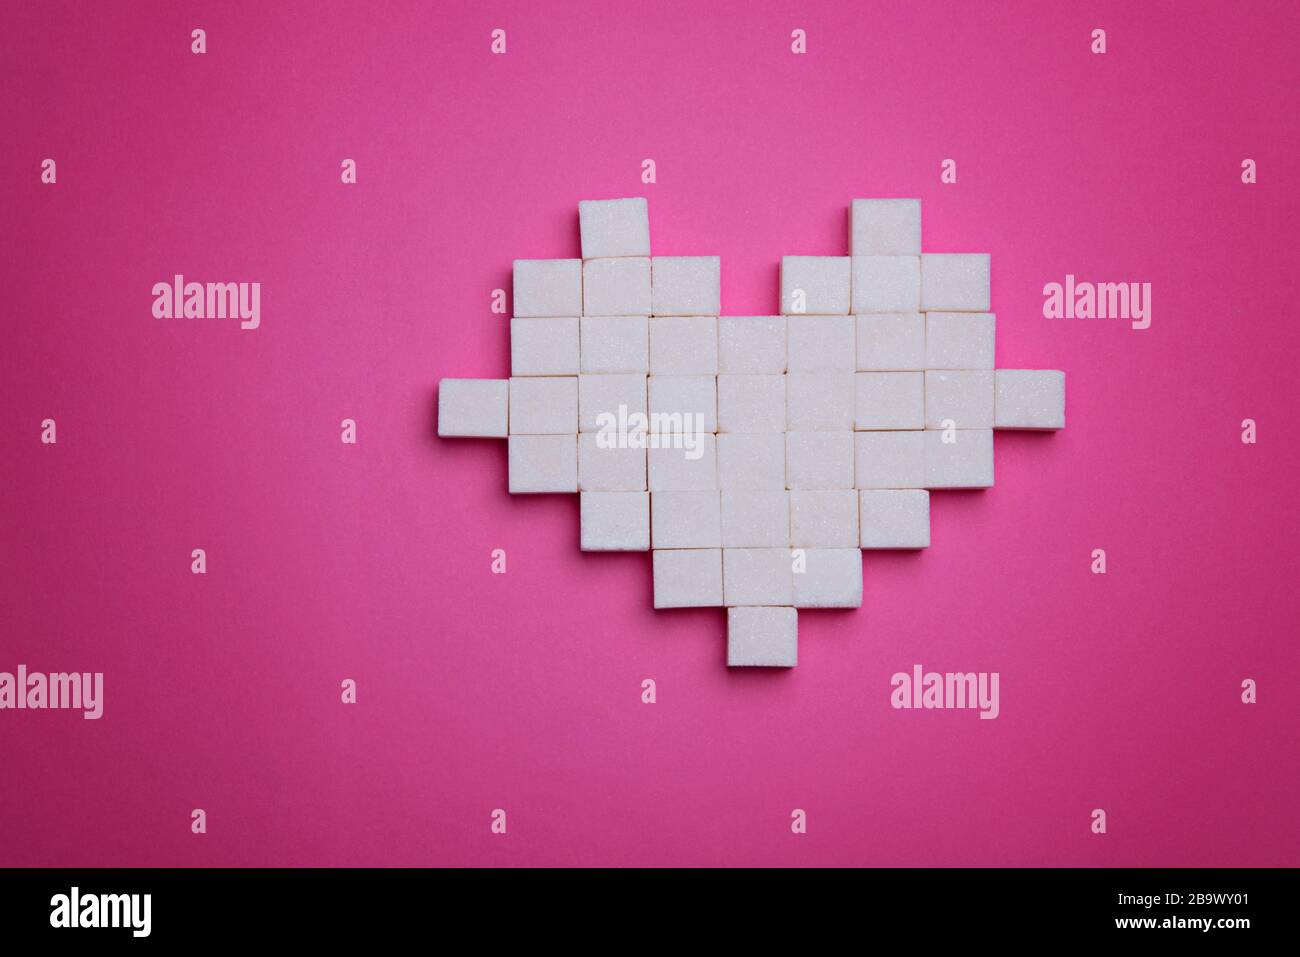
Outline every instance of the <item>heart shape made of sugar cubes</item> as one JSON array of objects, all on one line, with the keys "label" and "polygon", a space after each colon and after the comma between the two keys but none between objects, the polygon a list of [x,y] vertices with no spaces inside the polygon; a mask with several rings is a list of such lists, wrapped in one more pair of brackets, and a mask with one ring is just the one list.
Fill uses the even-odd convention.
[{"label": "heart shape made of sugar cubes", "polygon": [[929,491],[993,486],[993,429],[1057,430],[1064,426],[1064,372],[995,369],[988,254],[922,254],[918,199],[853,199],[849,256],[785,256],[781,263],[779,316],[721,316],[719,257],[652,257],[644,197],[580,202],[582,259],[514,260],[510,379],[441,379],[438,398],[438,435],[507,438],[511,494],[579,493],[583,551],[652,551],[654,607],[727,607],[729,665],[791,667],[797,663],[797,609],[860,607],[862,598],[861,549],[916,549],[929,547]]}]

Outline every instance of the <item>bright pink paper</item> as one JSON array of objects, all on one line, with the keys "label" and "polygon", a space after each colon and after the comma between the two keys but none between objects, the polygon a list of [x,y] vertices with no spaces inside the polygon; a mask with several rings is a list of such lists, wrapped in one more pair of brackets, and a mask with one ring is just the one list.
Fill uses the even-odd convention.
[{"label": "bright pink paper", "polygon": [[[1297,362],[1296,5],[746,3],[10,4],[0,28],[4,290],[0,670],[104,671],[105,714],[0,711],[0,865],[533,865],[538,864],[1297,865]],[[1065,369],[1068,425],[1061,434],[998,434],[995,489],[933,495],[933,547],[916,554],[867,553],[861,610],[800,614],[799,668],[785,673],[726,670],[723,611],[653,612],[649,556],[580,554],[577,497],[508,497],[504,442],[437,440],[433,408],[439,378],[508,374],[508,318],[489,312],[491,289],[509,286],[511,258],[578,256],[578,199],[647,195],[656,253],[722,255],[724,313],[774,312],[781,254],[843,254],[852,197],[921,196],[926,250],[991,252],[1000,367]],[[1002,715],[891,709],[889,677],[918,663],[938,671],[999,671]],[[261,281],[262,325],[152,318],[150,287],[179,273],[200,281]],[[1043,284],[1079,279],[1152,282],[1153,325],[1042,318]],[[190,551],[207,549],[208,575],[190,574]],[[58,445],[39,443],[44,418],[57,419]],[[495,27],[507,29],[507,55],[488,52]],[[1244,417],[1258,420],[1258,444],[1239,441]],[[342,679],[358,681],[358,704],[340,703]],[[1108,31],[1108,53],[1088,51],[1094,27]],[[191,809],[207,811],[208,834],[190,833]],[[358,421],[358,445],[338,439],[345,417]],[[357,185],[339,182],[344,157],[358,162]],[[39,182],[43,158],[57,159],[57,184]],[[494,548],[507,550],[508,574],[489,573]],[[1240,182],[1242,159],[1258,161],[1258,184]],[[1240,702],[1243,679],[1258,681],[1259,704]],[[490,833],[492,809],[508,811],[508,833]],[[958,183],[939,183],[944,158],[958,161]],[[1108,834],[1090,833],[1092,809],[1107,811]],[[189,52],[194,27],[207,30],[207,54]],[[789,51],[794,28],[807,30],[807,55]],[[642,159],[656,160],[658,183],[640,183]],[[790,833],[793,809],[807,811],[807,834]],[[657,704],[640,703],[645,677],[657,681]],[[1100,546],[1109,574],[1088,570]]]}]

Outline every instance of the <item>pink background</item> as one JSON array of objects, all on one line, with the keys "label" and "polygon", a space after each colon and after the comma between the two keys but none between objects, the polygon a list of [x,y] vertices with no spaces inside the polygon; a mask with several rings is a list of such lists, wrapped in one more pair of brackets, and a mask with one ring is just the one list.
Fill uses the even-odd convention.
[{"label": "pink background", "polygon": [[[1297,376],[1296,5],[763,3],[702,4],[348,3],[8,4],[0,31],[4,285],[0,669],[104,671],[105,718],[56,711],[0,713],[0,865],[680,864],[1297,865]],[[433,411],[438,378],[508,374],[508,320],[489,311],[490,290],[509,286],[511,258],[576,256],[578,199],[647,195],[656,253],[722,255],[724,313],[772,313],[780,255],[846,253],[846,207],[853,196],[921,196],[927,250],[991,252],[1000,366],[1067,370],[1067,430],[997,436],[995,489],[933,496],[933,547],[917,554],[866,554],[863,608],[800,616],[799,668],[789,672],[728,672],[721,610],[652,612],[648,555],[580,555],[576,496],[508,497],[504,442],[437,440]],[[891,710],[888,677],[919,662],[928,669],[1001,672],[1001,716]],[[197,280],[262,282],[262,327],[152,318],[150,286],[178,272]],[[1065,276],[1153,283],[1153,325],[1043,319],[1041,288]],[[508,55],[488,53],[492,28],[508,29]],[[508,575],[489,574],[491,549],[508,550]],[[208,550],[207,577],[190,575],[192,548]],[[342,418],[358,420],[359,444],[339,443]],[[339,183],[342,158],[358,160],[358,185]],[[1109,53],[1089,53],[1089,31],[1107,29]],[[190,810],[207,810],[209,834],[190,834]],[[489,814],[507,808],[509,834],[491,835]],[[339,703],[344,677],[358,680],[359,704]],[[38,441],[43,418],[58,420],[58,445]],[[1244,677],[1259,681],[1259,704],[1239,702]],[[1107,549],[1108,575],[1088,572],[1094,547]],[[38,182],[43,158],[58,160],[57,185]],[[207,55],[190,53],[191,28],[207,29]],[[960,182],[941,186],[939,165],[956,158]],[[1094,807],[1108,811],[1109,834],[1089,833]],[[1259,162],[1258,185],[1239,182],[1244,157]],[[1259,420],[1257,446],[1238,438],[1246,416]],[[807,56],[789,52],[794,27],[808,31]],[[658,704],[640,703],[642,678],[658,681]],[[657,160],[658,184],[639,183],[644,157]],[[790,833],[794,807],[808,811],[808,834]]]}]

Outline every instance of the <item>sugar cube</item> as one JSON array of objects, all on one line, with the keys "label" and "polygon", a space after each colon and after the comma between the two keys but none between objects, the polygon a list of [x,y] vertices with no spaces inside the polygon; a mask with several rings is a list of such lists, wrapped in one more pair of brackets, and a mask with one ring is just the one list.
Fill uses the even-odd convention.
[{"label": "sugar cube", "polygon": [[586,260],[583,264],[583,314],[598,316],[649,316],[651,304],[651,286],[650,261],[648,257],[634,258],[607,258]]},{"label": "sugar cube", "polygon": [[634,428],[638,416],[643,420],[647,413],[647,395],[646,376],[637,374],[612,374],[608,375],[579,375],[578,382],[579,431],[596,432],[605,428],[622,430],[625,425],[629,433],[643,430]]},{"label": "sugar cube", "polygon": [[576,434],[560,435],[526,435],[512,434],[508,441],[508,481],[510,494],[535,493],[577,493],[577,465]]},{"label": "sugar cube", "polygon": [[580,371],[585,374],[624,374],[637,373],[643,375],[649,372],[648,347],[648,319],[644,317],[583,317],[580,321]]},{"label": "sugar cube", "polygon": [[643,491],[584,492],[580,493],[580,548],[584,551],[647,551],[650,546],[649,515],[649,494]]},{"label": "sugar cube", "polygon": [[946,313],[932,312],[926,314],[926,368],[937,370],[989,370],[994,369],[995,316],[988,313]]},{"label": "sugar cube", "polygon": [[505,438],[508,431],[509,381],[504,379],[473,379],[445,378],[440,380],[438,394],[438,435],[446,437],[482,437]]},{"label": "sugar cube", "polygon": [[835,432],[820,431],[816,432],[788,432],[786,436],[787,459],[786,464],[787,486],[791,489],[848,489],[854,487],[854,433],[850,431]]},{"label": "sugar cube", "polygon": [[855,430],[919,430],[925,426],[925,373],[918,371],[897,371],[893,372],[860,372],[856,374],[856,397]]},{"label": "sugar cube", "polygon": [[787,361],[789,372],[855,371],[856,324],[853,316],[816,316],[803,315],[787,317]]},{"label": "sugar cube", "polygon": [[786,431],[786,376],[779,374],[744,374],[740,375],[718,375],[717,380],[718,412],[718,431],[723,432],[756,433],[773,433]]},{"label": "sugar cube", "polygon": [[728,609],[728,667],[795,667],[797,663],[797,611],[790,607],[733,607]]},{"label": "sugar cube", "polygon": [[855,455],[855,485],[862,489],[920,489],[926,486],[924,434],[920,431],[876,431],[854,433]]},{"label": "sugar cube", "polygon": [[695,316],[683,317],[653,318],[649,323],[650,373],[658,375],[685,375],[700,374],[715,375],[718,370],[717,335],[717,319],[713,317]]},{"label": "sugar cube", "polygon": [[856,367],[860,371],[921,370],[926,368],[926,333],[924,317],[919,312],[856,316],[857,340]]},{"label": "sugar cube", "polygon": [[606,441],[601,433],[585,432],[578,436],[578,486],[580,491],[644,491],[647,487],[647,453],[645,448],[618,447],[615,443]]},{"label": "sugar cube", "polygon": [[859,492],[860,547],[866,549],[907,549],[924,548],[930,546],[929,492],[921,489],[864,489]]},{"label": "sugar cube", "polygon": [[732,433],[720,433],[717,437],[718,482],[721,489],[782,489],[786,488],[785,461],[785,433],[781,432],[764,434]]},{"label": "sugar cube", "polygon": [[674,441],[663,447],[655,447],[654,440],[658,438],[668,439],[673,437],[652,435],[648,455],[648,478],[650,491],[688,491],[717,489],[716,437],[711,432],[698,435],[687,434],[678,438],[690,443],[690,447],[670,447],[683,442]]},{"label": "sugar cube", "polygon": [[994,485],[993,430],[978,430],[928,430],[922,433],[925,441],[925,487],[930,489],[953,488],[986,488]]},{"label": "sugar cube", "polygon": [[510,326],[511,348],[511,376],[555,376],[576,375],[579,370],[579,337],[578,318],[519,318],[511,318]]},{"label": "sugar cube", "polygon": [[652,260],[652,314],[656,316],[717,316],[720,312],[720,258],[715,256],[683,257],[655,256]]},{"label": "sugar cube", "polygon": [[706,432],[717,432],[717,395],[716,378],[711,375],[650,375],[648,382],[648,398],[651,430]]},{"label": "sugar cube", "polygon": [[642,197],[603,200],[585,200],[578,203],[582,253],[584,259],[607,257],[644,257],[650,255],[650,247],[647,200]]},{"label": "sugar cube", "polygon": [[987,429],[993,427],[995,386],[993,370],[969,370],[965,371],[926,371],[925,376],[925,423],[927,428]]},{"label": "sugar cube", "polygon": [[513,314],[517,317],[578,317],[582,310],[582,259],[538,259],[534,260],[513,260]]},{"label": "sugar cube", "polygon": [[719,607],[723,605],[723,585],[722,552],[718,549],[654,549],[652,553],[654,601],[654,608],[695,607]]},{"label": "sugar cube", "polygon": [[1065,385],[1063,372],[1055,370],[1018,370],[1002,369],[995,372],[996,390],[994,427],[1004,429],[1023,429],[1054,430],[1064,428]]},{"label": "sugar cube", "polygon": [[791,552],[788,547],[776,548],[723,548],[723,579],[725,603],[728,607],[741,606],[790,606],[793,602],[792,563]]},{"label": "sugar cube", "polygon": [[784,373],[787,368],[787,343],[786,320],[783,316],[761,317],[742,317],[724,316],[718,318],[718,369],[720,373],[743,374]]},{"label": "sugar cube", "polygon": [[789,373],[786,378],[787,403],[786,426],[790,431],[827,431],[852,430],[855,418],[856,390],[854,372],[820,372],[816,373]]},{"label": "sugar cube", "polygon": [[853,199],[851,209],[851,253],[854,257],[878,255],[919,255],[921,251],[921,205],[919,199]]},{"label": "sugar cube", "polygon": [[796,547],[856,547],[858,540],[858,505],[857,492],[851,489],[810,490],[790,490],[790,544]]},{"label": "sugar cube", "polygon": [[847,315],[850,310],[851,269],[849,257],[817,256],[786,256],[782,258],[780,274],[781,294],[781,314],[786,315],[798,314],[821,315]]},{"label": "sugar cube", "polygon": [[651,539],[655,549],[718,548],[722,546],[720,493],[714,490],[696,491],[658,491],[651,493]]},{"label": "sugar cube", "polygon": [[988,312],[990,305],[989,254],[939,254],[929,253],[921,255],[921,311],[947,311]]},{"label": "sugar cube", "polygon": [[790,542],[790,499],[787,490],[766,490],[726,489],[721,492],[722,542],[723,547],[755,548],[785,546]]},{"label": "sugar cube", "polygon": [[920,304],[920,257],[910,256],[852,256],[852,311],[857,314],[915,312]]},{"label": "sugar cube", "polygon": [[510,382],[510,434],[575,434],[578,430],[578,377],[511,377]]},{"label": "sugar cube", "polygon": [[793,576],[793,603],[796,608],[858,608],[862,602],[862,557],[858,547],[839,549],[803,549],[803,571],[797,563]]}]

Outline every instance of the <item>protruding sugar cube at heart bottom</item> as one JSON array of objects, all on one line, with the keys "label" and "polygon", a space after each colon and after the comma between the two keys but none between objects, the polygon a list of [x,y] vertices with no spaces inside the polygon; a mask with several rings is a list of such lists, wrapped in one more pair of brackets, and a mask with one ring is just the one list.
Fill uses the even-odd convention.
[{"label": "protruding sugar cube at heart bottom", "polygon": [[644,257],[650,255],[650,244],[647,200],[643,197],[601,200],[584,200],[579,202],[579,218],[582,254],[584,259],[607,257]]},{"label": "protruding sugar cube at heart bottom", "polygon": [[793,578],[794,607],[799,608],[858,608],[862,602],[862,556],[857,547],[842,549],[805,549],[802,553],[802,567],[797,558]]},{"label": "protruding sugar cube at heart bottom", "polygon": [[577,435],[511,435],[508,444],[508,472],[509,492],[513,494],[546,493],[577,493]]},{"label": "protruding sugar cube at heart bottom", "polygon": [[911,549],[924,548],[930,546],[929,492],[921,489],[865,489],[858,492],[860,532],[859,547],[865,549]]},{"label": "protruding sugar cube at heart bottom", "polygon": [[621,492],[582,492],[580,496],[581,551],[646,551],[650,548],[649,493],[633,491]]},{"label": "protruding sugar cube at heart bottom", "polygon": [[1001,429],[1056,430],[1064,428],[1065,404],[1065,377],[1063,372],[1055,370],[1015,370],[1005,369],[995,371],[996,390],[994,427]]},{"label": "protruding sugar cube at heart bottom", "polygon": [[723,605],[723,586],[722,553],[719,549],[662,550],[653,549],[653,587],[655,608],[697,607],[719,607]]},{"label": "protruding sugar cube at heart bottom", "polygon": [[478,437],[505,438],[508,432],[509,384],[506,379],[469,379],[445,378],[440,380],[438,394],[438,435],[445,437]]},{"label": "protruding sugar cube at heart bottom", "polygon": [[791,607],[730,607],[728,611],[728,667],[795,667],[797,663],[797,611]]}]

